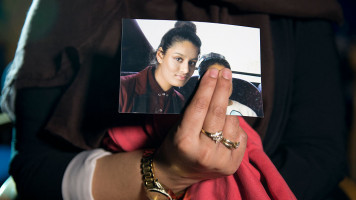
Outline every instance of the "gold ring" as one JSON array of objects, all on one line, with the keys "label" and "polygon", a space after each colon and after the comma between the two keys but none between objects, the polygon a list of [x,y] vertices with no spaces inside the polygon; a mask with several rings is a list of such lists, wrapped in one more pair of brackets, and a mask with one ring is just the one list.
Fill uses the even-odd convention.
[{"label": "gold ring", "polygon": [[221,141],[223,138],[223,136],[222,131],[219,131],[215,133],[212,133],[205,131],[202,127],[201,132],[201,133],[205,134],[207,136],[217,143]]},{"label": "gold ring", "polygon": [[229,149],[237,149],[239,147],[240,143],[241,142],[233,142],[225,138],[222,138],[221,141],[221,143],[225,145],[225,147],[227,147]]}]

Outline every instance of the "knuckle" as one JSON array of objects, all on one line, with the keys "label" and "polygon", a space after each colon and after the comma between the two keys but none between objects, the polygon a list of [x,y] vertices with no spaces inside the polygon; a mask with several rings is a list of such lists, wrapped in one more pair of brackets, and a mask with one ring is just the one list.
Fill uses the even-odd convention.
[{"label": "knuckle", "polygon": [[202,98],[197,98],[193,100],[193,105],[194,111],[198,113],[205,112],[205,110],[207,110],[209,105],[209,101],[206,100],[206,98],[204,98],[200,97]]},{"label": "knuckle", "polygon": [[224,174],[225,175],[227,176],[230,175],[234,174],[237,170],[237,166],[236,168],[237,164],[236,166],[232,166],[227,169],[226,170]]},{"label": "knuckle", "polygon": [[220,119],[224,119],[226,116],[226,107],[224,107],[220,105],[215,105],[213,109],[213,114],[214,114],[216,118]]},{"label": "knuckle", "polygon": [[240,137],[240,141],[242,142],[246,142],[248,138],[248,136],[244,130],[240,128],[239,137]]},{"label": "knuckle", "polygon": [[238,116],[233,116],[234,124],[235,122],[236,126],[240,127],[240,122]]},{"label": "knuckle", "polygon": [[186,137],[179,139],[174,142],[175,146],[178,150],[178,151],[184,153],[182,154],[188,155],[190,150],[190,147],[195,144],[194,143],[191,139],[190,137]]},{"label": "knuckle", "polygon": [[211,167],[211,160],[212,154],[211,156],[211,151],[208,151],[204,150],[206,151],[201,151],[200,153],[197,161],[198,165],[204,169],[206,169],[210,167]]},{"label": "knuckle", "polygon": [[233,160],[229,159],[229,162],[221,162],[219,166],[220,172],[221,175],[226,176],[234,174],[237,170],[238,169],[238,165],[236,164],[237,165],[232,165],[231,162]]},{"label": "knuckle", "polygon": [[239,127],[239,120],[237,116],[235,115],[227,115],[226,118],[228,121],[230,123],[234,125],[234,127]]},{"label": "knuckle", "polygon": [[174,141],[175,147],[181,152],[185,152],[187,148],[187,143],[188,143],[190,142],[185,140],[187,139],[180,139],[182,140],[178,140]]}]

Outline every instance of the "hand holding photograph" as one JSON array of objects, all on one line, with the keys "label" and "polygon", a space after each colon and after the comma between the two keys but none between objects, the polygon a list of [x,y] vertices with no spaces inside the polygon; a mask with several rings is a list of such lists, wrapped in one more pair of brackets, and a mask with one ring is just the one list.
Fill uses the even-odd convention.
[{"label": "hand holding photograph", "polygon": [[185,21],[137,19],[123,19],[123,25],[122,42],[119,113],[181,114],[193,95],[200,79],[208,69],[213,68],[220,70],[227,67],[232,73],[232,85],[226,115],[234,115],[256,117],[263,117],[260,54],[260,30],[256,28],[214,23]]}]

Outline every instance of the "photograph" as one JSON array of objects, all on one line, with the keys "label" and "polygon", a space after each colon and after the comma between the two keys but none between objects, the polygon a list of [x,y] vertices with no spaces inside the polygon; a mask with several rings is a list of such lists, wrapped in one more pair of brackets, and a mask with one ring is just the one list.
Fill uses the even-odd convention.
[{"label": "photograph", "polygon": [[188,21],[136,19],[123,19],[122,36],[119,113],[171,114],[182,113],[186,105],[192,97],[200,79],[209,68],[223,69],[228,67],[232,72],[232,85],[226,115],[233,115],[255,117],[263,117],[260,50],[260,32],[259,28],[215,23]]}]

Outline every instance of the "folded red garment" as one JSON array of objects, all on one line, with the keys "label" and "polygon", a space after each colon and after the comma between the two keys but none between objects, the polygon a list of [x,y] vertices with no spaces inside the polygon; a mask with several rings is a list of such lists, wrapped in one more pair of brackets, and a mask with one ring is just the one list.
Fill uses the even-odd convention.
[{"label": "folded red garment", "polygon": [[[237,171],[232,175],[220,178],[203,181],[193,185],[187,190],[184,199],[205,200],[259,200],[276,199],[287,200],[296,198],[283,178],[263,150],[262,141],[256,131],[247,124],[243,118],[239,117],[241,128],[248,134],[247,147],[243,160]],[[109,137],[105,141],[105,145],[111,150],[116,152],[125,151],[131,151],[141,149],[156,147],[161,143],[169,126],[162,127],[162,121],[162,117],[156,117],[147,121],[144,126],[115,127],[109,130]]]}]

